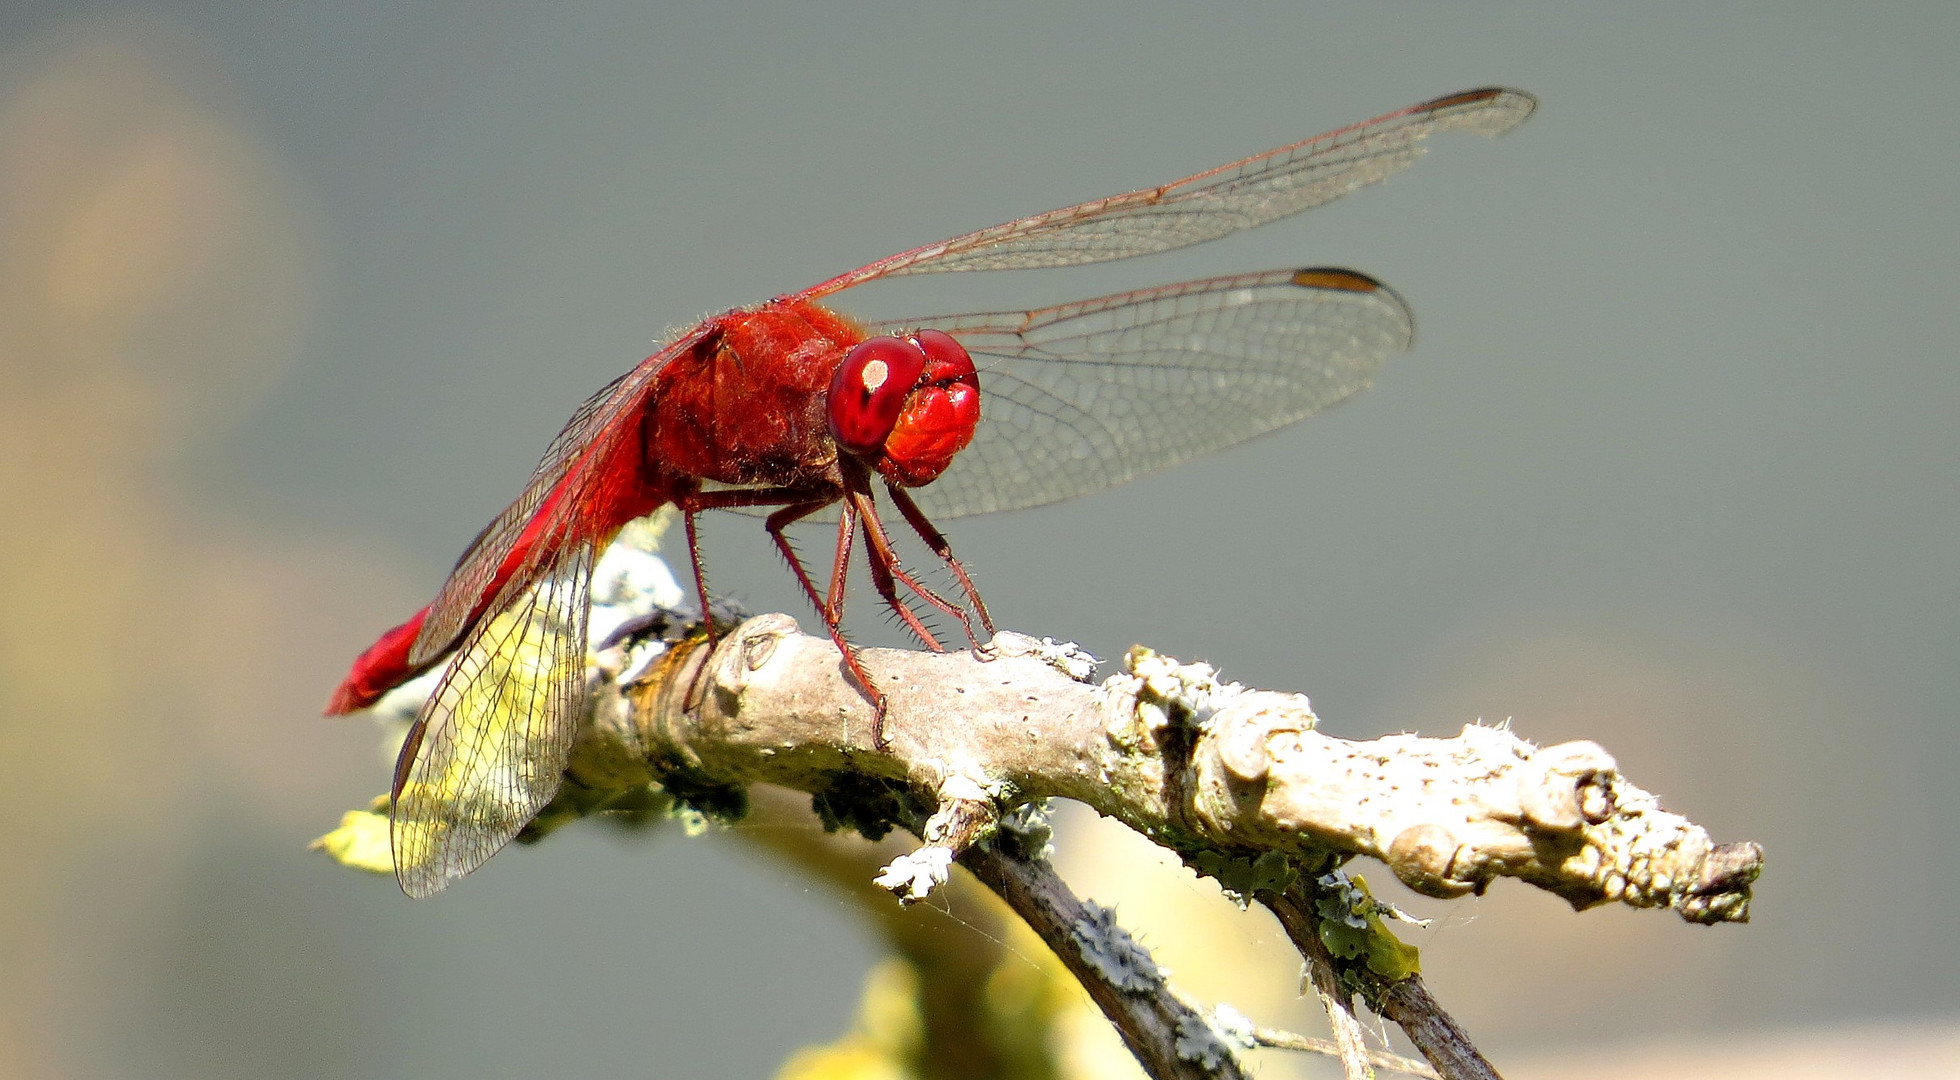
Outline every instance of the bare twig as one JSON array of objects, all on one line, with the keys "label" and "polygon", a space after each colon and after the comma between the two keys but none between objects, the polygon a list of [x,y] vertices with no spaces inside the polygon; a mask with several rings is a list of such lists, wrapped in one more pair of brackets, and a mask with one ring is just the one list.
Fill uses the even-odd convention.
[{"label": "bare twig", "polygon": [[1303,989],[1311,989],[1328,1016],[1337,1058],[1341,1061],[1347,1080],[1373,1080],[1373,1072],[1364,1030],[1352,1010],[1352,994],[1339,985],[1338,975],[1322,954],[1306,953],[1304,957],[1305,976]]},{"label": "bare twig", "polygon": [[[1253,1036],[1259,1046],[1308,1052],[1339,1058],[1342,1053],[1341,1046],[1333,1040],[1315,1038],[1275,1029],[1255,1028]],[[1439,1074],[1426,1063],[1384,1051],[1370,1049],[1365,1051],[1368,1063],[1378,1069],[1431,1080],[1439,1080]]]}]

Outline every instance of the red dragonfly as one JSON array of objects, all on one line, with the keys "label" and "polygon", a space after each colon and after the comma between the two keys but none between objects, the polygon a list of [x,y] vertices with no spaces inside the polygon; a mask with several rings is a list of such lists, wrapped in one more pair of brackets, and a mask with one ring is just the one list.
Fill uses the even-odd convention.
[{"label": "red dragonfly", "polygon": [[[908,274],[1081,265],[1176,249],[1274,221],[1382,179],[1414,162],[1428,134],[1455,128],[1495,136],[1528,117],[1535,101],[1514,89],[1488,88],[1457,93],[1155,187],[1055,210],[894,255],[799,292],[706,319],[585,402],[551,444],[522,494],[473,540],[431,604],[362,653],[328,705],[329,715],[365,709],[390,689],[452,657],[404,742],[393,780],[391,837],[399,882],[409,895],[428,896],[477,867],[510,840],[556,793],[584,708],[588,587],[595,558],[626,523],[671,503],[681,512],[703,612],[708,606],[695,518],[709,508],[770,509],[765,526],[842,653],[845,668],[874,708],[876,744],[885,747],[884,699],[841,630],[846,572],[857,535],[863,534],[870,578],[881,599],[927,647],[944,648],[914,609],[914,599],[956,620],[973,647],[994,626],[972,582],[931,519],[1041,505],[1099,490],[1306,418],[1364,388],[1388,357],[1407,348],[1413,328],[1404,303],[1382,283],[1349,269],[1290,269],[1192,281],[1034,310],[861,322],[822,306],[830,295],[878,279]],[[952,574],[963,604],[934,593],[899,563],[876,498],[876,488]],[[827,588],[821,589],[784,535],[789,524],[834,509],[839,524]]]}]

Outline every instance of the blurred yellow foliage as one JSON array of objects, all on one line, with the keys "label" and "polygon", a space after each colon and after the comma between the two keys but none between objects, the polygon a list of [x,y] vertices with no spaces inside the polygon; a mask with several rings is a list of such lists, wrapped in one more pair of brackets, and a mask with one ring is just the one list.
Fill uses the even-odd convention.
[{"label": "blurred yellow foliage", "polygon": [[382,796],[369,809],[345,812],[339,826],[311,843],[309,849],[322,851],[343,866],[376,874],[392,875],[394,871],[387,797]]}]

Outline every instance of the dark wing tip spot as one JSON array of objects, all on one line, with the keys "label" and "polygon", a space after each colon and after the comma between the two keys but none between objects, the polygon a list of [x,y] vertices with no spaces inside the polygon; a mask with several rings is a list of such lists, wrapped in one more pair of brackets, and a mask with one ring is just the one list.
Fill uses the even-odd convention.
[{"label": "dark wing tip spot", "polygon": [[1403,348],[1412,344],[1414,337],[1414,317],[1405,299],[1390,286],[1366,274],[1346,268],[1327,267],[1297,269],[1290,275],[1289,283],[1299,287],[1373,296],[1376,301],[1394,309],[1406,326]]},{"label": "dark wing tip spot", "polygon": [[1471,125],[1469,129],[1481,134],[1496,135],[1508,130],[1520,123],[1534,112],[1538,103],[1533,95],[1517,89],[1504,87],[1483,87],[1442,96],[1419,105],[1409,111],[1414,114],[1438,113],[1461,107],[1484,105],[1495,102],[1500,111],[1485,119]]},{"label": "dark wing tip spot", "polygon": [[1383,291],[1387,288],[1383,283],[1365,274],[1342,268],[1304,268],[1295,272],[1290,280],[1295,286],[1363,293]]}]

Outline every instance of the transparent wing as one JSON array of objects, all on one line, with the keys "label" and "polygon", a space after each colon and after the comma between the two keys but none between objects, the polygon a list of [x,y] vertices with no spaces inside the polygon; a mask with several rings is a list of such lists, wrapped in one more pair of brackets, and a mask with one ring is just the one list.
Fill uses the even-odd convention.
[{"label": "transparent wing", "polygon": [[590,507],[591,488],[606,475],[605,465],[616,452],[635,452],[627,443],[636,438],[639,411],[656,375],[676,356],[687,350],[715,327],[712,320],[695,327],[584,402],[550,444],[523,492],[473,539],[437,595],[409,656],[417,665],[447,652],[485,607],[483,602],[507,583],[533,580],[553,554],[554,542],[579,534],[576,516]]},{"label": "transparent wing", "polygon": [[879,277],[935,272],[1069,266],[1113,260],[1179,248],[1261,225],[1321,204],[1408,167],[1423,153],[1422,140],[1438,131],[1461,130],[1496,136],[1521,122],[1535,109],[1535,99],[1521,91],[1486,87],[1454,94],[1203,172],[1169,184],[1092,201],[999,225],[895,255],[817,286],[801,295],[818,298]]},{"label": "transparent wing", "polygon": [[585,702],[586,618],[593,553],[590,541],[562,548],[532,585],[512,582],[494,602],[494,612],[473,626],[410,730],[398,761],[393,791],[392,842],[398,881],[409,896],[425,898],[475,869],[504,846],[557,793]]},{"label": "transparent wing", "polygon": [[[1163,186],[1100,199],[982,230],[889,257],[797,294],[815,299],[882,276],[928,272],[1078,265],[1169,250],[1247,229],[1320,204],[1407,167],[1423,152],[1421,141],[1437,131],[1462,130],[1494,136],[1520,123],[1535,107],[1535,100],[1519,90],[1484,88],[1450,95],[1226,165]],[[534,576],[547,551],[536,543],[538,535],[566,525],[586,500],[577,497],[596,461],[611,453],[627,427],[619,421],[634,411],[659,368],[714,328],[713,320],[696,328],[588,401],[552,444],[524,492],[472,542],[436,599],[409,658],[418,664],[448,651],[482,609],[483,597],[504,582]],[[958,487],[941,480],[942,491]]]},{"label": "transparent wing", "polygon": [[974,440],[941,478],[912,494],[934,518],[1037,506],[1107,488],[1304,419],[1365,388],[1388,358],[1407,349],[1414,333],[1408,308],[1394,292],[1367,275],[1344,269],[1302,269],[1197,280],[1032,311],[905,319],[871,327],[872,333],[900,333],[927,327],[948,331],[967,347],[980,370],[982,418]]}]

